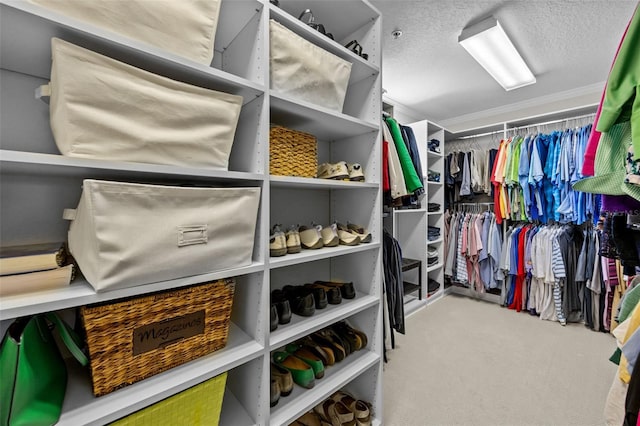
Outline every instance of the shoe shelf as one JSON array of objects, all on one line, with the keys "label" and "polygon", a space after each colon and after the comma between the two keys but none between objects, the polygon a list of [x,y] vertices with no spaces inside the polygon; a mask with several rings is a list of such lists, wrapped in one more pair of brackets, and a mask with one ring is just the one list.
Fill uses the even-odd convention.
[{"label": "shoe shelf", "polygon": [[77,158],[54,154],[5,150],[0,150],[0,167],[3,172],[17,173],[72,176],[90,176],[94,178],[124,178],[138,175],[145,178],[165,178],[169,176],[177,178],[187,178],[191,180],[201,180],[210,182],[247,181],[248,186],[264,180],[264,176],[260,174],[200,168],[196,168],[162,165]]},{"label": "shoe shelf", "polygon": [[380,362],[380,356],[376,353],[365,350],[361,350],[350,355],[342,361],[327,368],[323,378],[315,381],[313,389],[305,389],[294,383],[293,392],[288,397],[281,397],[278,404],[271,409],[270,424],[275,425],[285,425],[290,423],[305,412],[311,409],[332,394]]},{"label": "shoe shelf", "polygon": [[311,189],[361,189],[365,188],[370,189],[377,189],[380,185],[376,183],[342,181],[327,179],[282,176],[270,175],[269,180],[272,187],[306,188]]},{"label": "shoe shelf", "polygon": [[376,122],[369,122],[326,108],[273,91],[270,91],[271,122],[309,133],[322,140],[331,140],[342,139],[378,131],[380,124]]},{"label": "shoe shelf", "polygon": [[347,246],[329,247],[313,250],[302,250],[302,252],[297,254],[290,254],[280,257],[270,257],[269,264],[271,269],[279,268],[299,264],[330,258],[361,252],[372,250],[378,250],[380,247],[380,243],[374,241],[370,243],[365,243],[355,246]]},{"label": "shoe shelf", "polygon": [[415,292],[419,291],[421,289],[420,285],[404,281],[403,284],[404,295],[408,295]]},{"label": "shoe shelf", "polygon": [[[57,424],[70,426],[83,425],[104,424],[125,416],[179,392],[257,358],[263,356],[263,347],[231,322],[228,340],[226,347],[211,354],[174,368],[108,394],[100,397],[93,397],[88,372],[79,367],[72,361],[69,365],[69,381],[61,418]],[[231,412],[229,416],[242,416],[244,409],[239,412]],[[228,408],[224,400],[222,409]]]},{"label": "shoe shelf", "polygon": [[329,305],[325,308],[321,310],[316,310],[314,315],[310,317],[303,317],[293,313],[290,324],[279,324],[278,328],[270,333],[269,344],[270,350],[274,350],[289,343],[354,314],[369,308],[375,306],[379,303],[379,298],[371,295],[363,295],[350,300],[343,298],[341,303],[337,305]]},{"label": "shoe shelf", "polygon": [[159,282],[105,292],[97,293],[83,277],[79,276],[67,287],[54,290],[37,292],[21,295],[3,296],[0,306],[0,321],[43,312],[53,311],[129,297],[206,282],[229,277],[234,277],[263,271],[265,265],[261,262],[253,262],[250,266],[230,269],[207,274]]},{"label": "shoe shelf", "polygon": [[[246,102],[262,95],[265,90],[262,74],[257,69],[237,66],[246,77],[192,61],[161,49],[62,15],[22,0],[0,0],[0,50],[2,54],[1,68],[49,80],[51,64],[50,39],[57,37],[158,74],[173,78],[178,76],[185,82],[242,96]],[[247,56],[258,56],[255,46],[235,46],[234,41],[242,31],[254,31],[253,39],[257,38],[257,29],[247,24],[259,18],[261,6],[257,0],[226,1],[220,11],[219,28],[216,35],[214,61],[221,60],[223,50],[232,51],[242,57],[238,62],[247,63]],[[232,64],[224,67],[236,71],[236,66]]]}]

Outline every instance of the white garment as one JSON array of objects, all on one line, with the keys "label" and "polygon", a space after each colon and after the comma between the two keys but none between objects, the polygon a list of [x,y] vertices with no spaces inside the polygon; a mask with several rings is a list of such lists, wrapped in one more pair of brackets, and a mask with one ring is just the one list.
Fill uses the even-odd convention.
[{"label": "white garment", "polygon": [[388,149],[388,163],[391,197],[394,199],[404,196],[409,195],[407,189],[398,154],[391,134],[386,123],[384,121],[382,125],[384,137],[384,141],[387,141]]}]

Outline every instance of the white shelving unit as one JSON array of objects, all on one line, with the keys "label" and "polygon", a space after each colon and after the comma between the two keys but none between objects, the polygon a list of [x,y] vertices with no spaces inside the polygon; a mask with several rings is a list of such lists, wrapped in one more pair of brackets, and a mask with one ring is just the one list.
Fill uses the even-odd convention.
[{"label": "white shelving unit", "polygon": [[[151,182],[179,182],[226,186],[249,186],[262,188],[252,263],[247,266],[199,276],[161,282],[98,294],[80,276],[67,289],[0,298],[0,332],[4,332],[15,318],[40,312],[68,310],[84,305],[170,289],[226,277],[237,277],[228,344],[224,349],[98,398],[91,394],[88,371],[70,367],[70,379],[60,425],[106,424],[222,373],[228,372],[220,425],[286,425],[342,387],[373,404],[374,425],[382,422],[381,191],[381,140],[379,124],[381,113],[381,14],[366,0],[349,0],[340,2],[280,0],[280,9],[266,0],[222,0],[213,64],[205,66],[148,45],[38,7],[25,0],[0,0],[0,94],[3,104],[0,126],[0,231],[3,246],[65,240],[69,223],[62,220],[62,209],[77,206],[83,179],[93,178]],[[59,155],[49,125],[49,106],[34,98],[34,89],[48,81],[51,67],[50,38],[57,37],[158,74],[203,87],[244,96],[228,171],[72,158]],[[302,37],[353,64],[343,112],[337,112],[275,92],[269,89],[269,19],[276,20]],[[325,377],[310,391],[299,388],[273,408],[269,407],[269,364],[272,351],[342,319],[367,333],[369,346],[328,369]],[[269,175],[269,127],[271,123],[314,134],[318,139],[318,162],[360,162],[364,167],[366,182],[339,182]],[[269,332],[270,292],[282,286],[331,279],[353,280],[358,296],[306,318],[294,317],[291,323]],[[373,242],[353,247],[325,248],[269,259],[268,242],[272,224],[328,224],[335,220],[363,225],[372,233]],[[308,7],[335,37],[335,42],[299,21],[296,17]],[[365,60],[342,46],[356,38],[370,58]]]},{"label": "white shelving unit", "polygon": [[[422,287],[420,297],[414,297],[410,294],[405,296],[405,313],[409,314],[444,295],[443,248],[444,178],[444,128],[425,120],[409,124],[416,137],[425,183],[425,196],[422,201],[422,208],[415,210],[393,210],[393,235],[399,241],[403,251],[403,257],[420,260],[422,264]],[[438,263],[428,266],[427,257],[427,250],[432,247],[438,249]],[[433,241],[427,240],[428,226],[434,226],[441,229],[441,237]],[[413,284],[417,283],[419,278],[417,269],[404,272],[404,279]],[[428,143],[432,138],[440,141],[440,153],[428,151]],[[428,294],[428,281],[430,277],[440,283],[440,288],[432,294]],[[440,182],[434,182],[428,181],[428,170],[440,173]],[[441,206],[438,211],[428,212],[428,203],[437,203]]]}]

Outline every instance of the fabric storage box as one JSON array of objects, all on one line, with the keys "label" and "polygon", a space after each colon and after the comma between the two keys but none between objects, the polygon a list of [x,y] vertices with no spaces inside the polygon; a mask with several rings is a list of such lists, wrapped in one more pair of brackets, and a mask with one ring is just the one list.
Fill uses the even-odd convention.
[{"label": "fabric storage box", "polygon": [[279,126],[272,126],[270,130],[269,152],[270,156],[270,161],[269,166],[271,175],[278,175],[302,177],[316,177],[317,171],[317,140],[313,135]]},{"label": "fabric storage box", "polygon": [[270,20],[270,76],[272,89],[299,99],[337,111],[342,112],[345,96],[351,72],[352,64],[311,43],[283,26],[274,20]]},{"label": "fabric storage box", "polygon": [[220,8],[220,0],[94,0],[29,0],[30,2],[52,10],[61,14],[148,44],[206,65],[211,65],[214,51],[214,43]]},{"label": "fabric storage box", "polygon": [[81,197],[76,210],[65,210],[65,218],[71,221],[68,236],[69,250],[87,281],[98,291],[120,288],[208,273],[251,264],[260,194],[260,188],[214,188],[169,186],[90,180],[84,180]]},{"label": "fabric storage box", "polygon": [[210,426],[218,426],[227,376],[226,372],[222,374],[132,414],[115,422],[111,423],[112,426],[139,426],[143,425],[164,426],[187,425]]},{"label": "fabric storage box", "polygon": [[235,283],[233,279],[227,279],[124,300],[82,307],[80,313],[85,332],[89,354],[91,375],[94,395],[101,396],[225,347],[227,342]]},{"label": "fabric storage box", "polygon": [[53,37],[52,42],[52,67],[50,84],[39,88],[43,96],[50,95],[50,123],[56,144],[62,154],[73,157],[222,169],[226,171],[242,104],[242,97],[191,85],[148,72]]}]

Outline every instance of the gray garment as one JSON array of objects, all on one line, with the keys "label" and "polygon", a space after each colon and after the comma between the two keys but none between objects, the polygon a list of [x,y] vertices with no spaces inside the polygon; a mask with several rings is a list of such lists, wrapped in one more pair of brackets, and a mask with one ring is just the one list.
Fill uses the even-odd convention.
[{"label": "gray garment", "polygon": [[458,243],[458,234],[459,230],[458,223],[458,219],[459,215],[455,212],[451,219],[450,224],[447,252],[446,259],[444,274],[451,277],[455,276],[455,270],[454,270],[456,259],[456,250]]},{"label": "gray garment", "polygon": [[588,234],[588,231],[583,231],[583,235],[585,236],[584,244],[583,242],[578,261],[576,271],[576,275],[575,280],[581,282],[586,282],[586,273],[587,253],[588,249],[587,249],[590,244],[590,234]]},{"label": "gray garment", "polygon": [[471,188],[471,177],[469,157],[472,153],[463,153],[464,156],[462,180],[460,190],[460,196],[472,195]]}]

